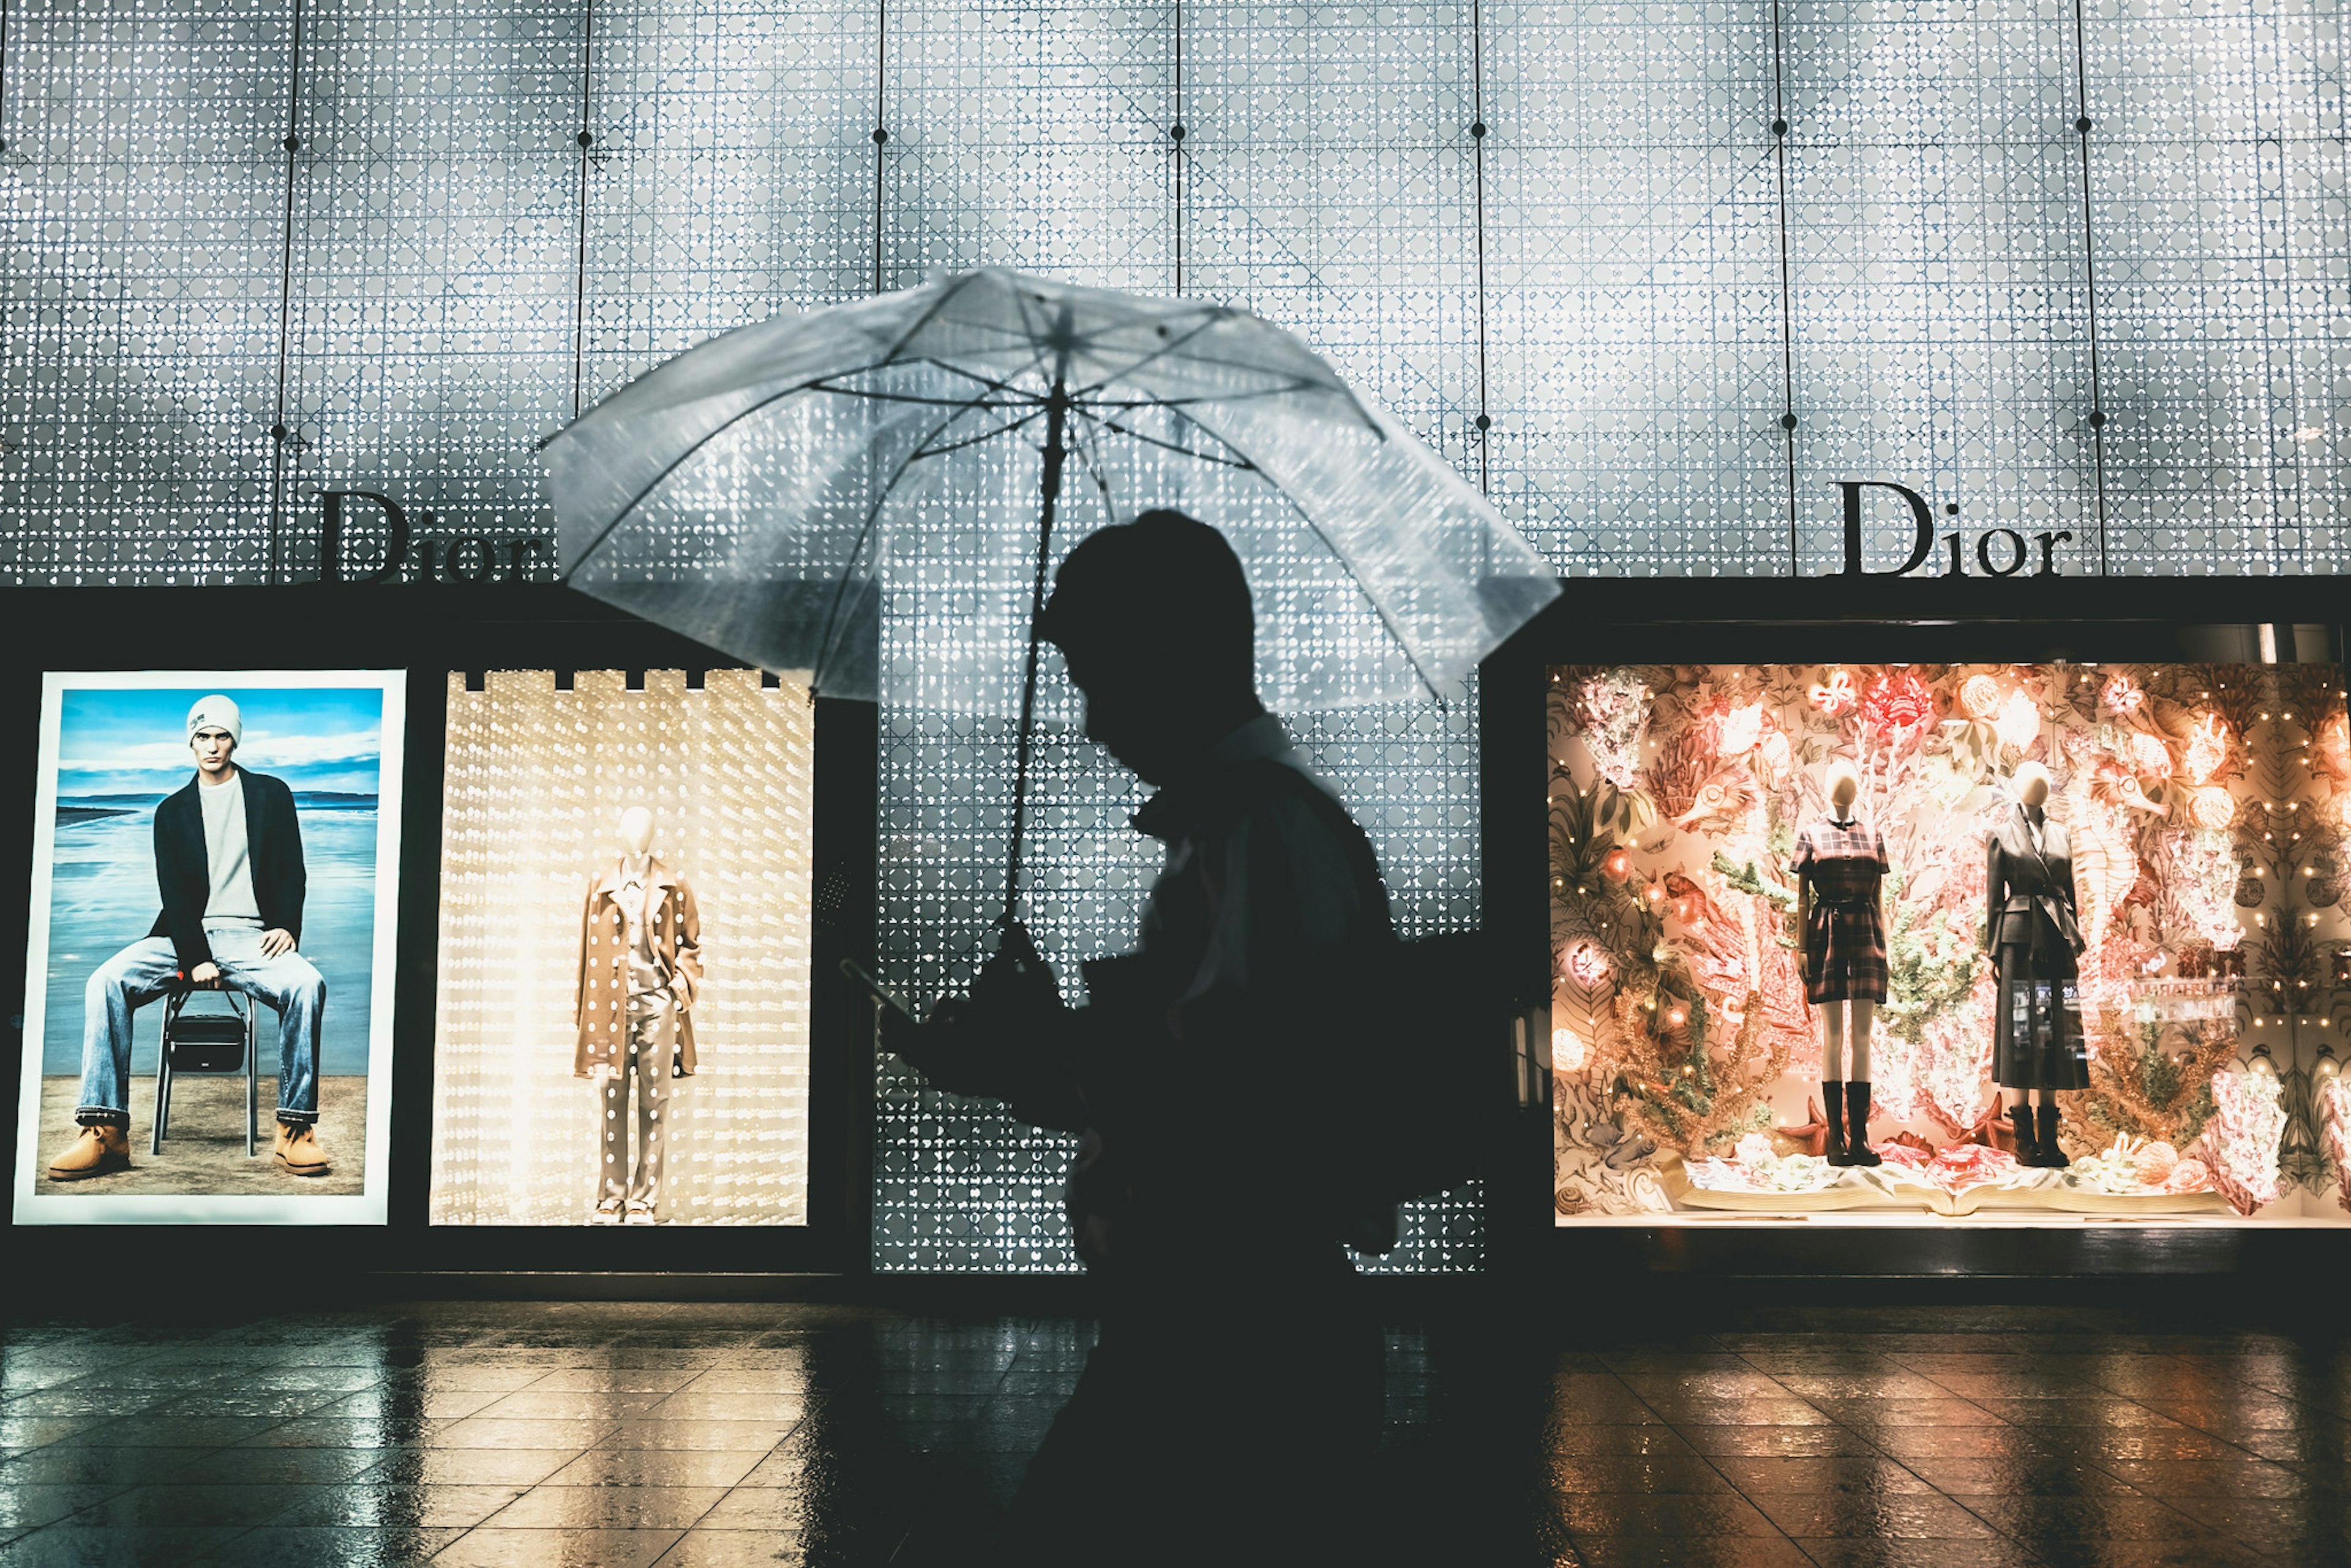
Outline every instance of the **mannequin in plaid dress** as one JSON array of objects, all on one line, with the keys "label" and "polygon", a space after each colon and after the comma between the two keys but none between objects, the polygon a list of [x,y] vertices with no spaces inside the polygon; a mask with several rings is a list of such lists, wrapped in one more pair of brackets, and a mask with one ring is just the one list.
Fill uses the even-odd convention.
[{"label": "mannequin in plaid dress", "polygon": [[[1871,1085],[1869,1054],[1875,1008],[1886,999],[1889,969],[1881,881],[1890,868],[1882,836],[1854,817],[1860,779],[1851,762],[1833,759],[1824,779],[1831,813],[1800,832],[1790,867],[1799,878],[1799,917],[1808,1001],[1823,1007],[1823,1096],[1831,1165],[1876,1166],[1883,1163],[1867,1143]],[[1848,1013],[1850,1020],[1850,1069],[1847,1073]]]}]

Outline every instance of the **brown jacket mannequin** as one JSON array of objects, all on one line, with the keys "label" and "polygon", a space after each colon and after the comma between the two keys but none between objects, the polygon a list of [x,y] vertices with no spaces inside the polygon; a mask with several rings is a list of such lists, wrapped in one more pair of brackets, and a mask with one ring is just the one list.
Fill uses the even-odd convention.
[{"label": "brown jacket mannequin", "polygon": [[[597,1069],[615,1071],[626,1051],[629,982],[626,919],[616,895],[622,883],[622,864],[616,860],[611,868],[590,883],[584,903],[575,1007],[578,1037],[574,1075],[593,1077]],[[677,1071],[680,1076],[692,1075],[697,1067],[691,1011],[702,979],[698,915],[692,889],[655,858],[647,864],[644,917],[654,958],[669,978],[679,1003]]]}]

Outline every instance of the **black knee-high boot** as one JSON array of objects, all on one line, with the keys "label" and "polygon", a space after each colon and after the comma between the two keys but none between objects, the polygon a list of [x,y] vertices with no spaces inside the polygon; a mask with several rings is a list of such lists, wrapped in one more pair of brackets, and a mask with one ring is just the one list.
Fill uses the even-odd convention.
[{"label": "black knee-high boot", "polygon": [[2042,1164],[2032,1108],[2029,1103],[2020,1103],[2011,1107],[2009,1113],[2016,1145],[2016,1156],[2020,1165],[2035,1168]]},{"label": "black knee-high boot", "polygon": [[1822,1084],[1823,1099],[1822,1113],[1826,1123],[1826,1160],[1833,1166],[1845,1166],[1851,1164],[1844,1122],[1844,1082],[1824,1081]]},{"label": "black knee-high boot", "polygon": [[2064,1152],[2058,1139],[2059,1110],[2055,1103],[2044,1103],[2036,1107],[2038,1165],[2047,1168],[2065,1168],[2070,1166],[2070,1159]]},{"label": "black knee-high boot", "polygon": [[1868,1141],[1868,1123],[1871,1112],[1871,1084],[1869,1081],[1853,1080],[1845,1083],[1846,1118],[1850,1163],[1855,1166],[1875,1166],[1882,1165],[1882,1159],[1870,1148]]}]

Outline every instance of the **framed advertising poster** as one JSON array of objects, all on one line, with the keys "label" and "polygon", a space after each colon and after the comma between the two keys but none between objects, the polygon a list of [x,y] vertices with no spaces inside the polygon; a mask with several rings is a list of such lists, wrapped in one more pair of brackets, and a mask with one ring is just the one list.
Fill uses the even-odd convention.
[{"label": "framed advertising poster", "polygon": [[387,1213],[392,1006],[405,675],[396,671],[156,671],[45,674],[42,692],[14,1211],[16,1224],[383,1224]]}]

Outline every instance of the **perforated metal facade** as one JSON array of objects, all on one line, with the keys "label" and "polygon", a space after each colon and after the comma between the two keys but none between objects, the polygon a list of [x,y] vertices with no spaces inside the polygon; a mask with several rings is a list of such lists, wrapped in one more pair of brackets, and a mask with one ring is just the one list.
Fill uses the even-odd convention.
[{"label": "perforated metal facade", "polygon": [[[0,201],[16,264],[0,273],[0,580],[34,583],[250,581],[316,570],[321,489],[390,495],[439,562],[486,570],[488,541],[551,534],[529,450],[585,401],[714,330],[982,262],[1238,300],[1293,327],[1481,484],[1564,572],[1629,575],[1820,573],[1842,562],[1839,481],[1893,480],[1917,491],[1965,556],[1994,528],[2065,572],[2273,573],[2351,567],[2340,511],[2351,316],[2339,8],[2322,0],[2268,5],[1705,3],[1328,5],[659,0],[344,0],[228,12],[183,0],[5,0]],[[1061,1268],[1049,1147],[915,1094],[884,1072],[877,1228],[885,1267]],[[889,977],[921,991],[983,908],[1000,827],[968,814],[1010,766],[1001,732],[910,711],[884,720],[883,852]],[[1307,720],[1315,748],[1379,839],[1414,922],[1475,917],[1474,737],[1464,711]],[[1115,783],[1081,745],[1052,746],[1044,818],[1060,838],[1037,915],[1062,957],[1122,942],[1150,870]],[[1902,502],[1876,491],[1865,542],[1873,568],[1898,562],[1912,538]],[[894,657],[922,657],[925,611],[903,603],[885,628]],[[380,559],[381,530],[356,503],[348,566]],[[1458,1222],[1423,1260],[1474,1257]]]}]

